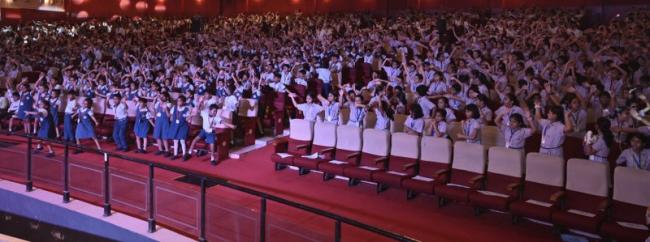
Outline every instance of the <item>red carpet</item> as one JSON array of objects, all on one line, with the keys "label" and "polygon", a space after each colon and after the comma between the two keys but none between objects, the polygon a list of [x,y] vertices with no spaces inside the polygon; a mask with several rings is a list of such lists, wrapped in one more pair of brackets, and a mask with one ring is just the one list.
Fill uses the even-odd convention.
[{"label": "red carpet", "polygon": [[[392,189],[377,195],[373,185],[365,184],[355,187],[348,187],[346,182],[340,180],[322,181],[320,174],[314,173],[304,176],[298,176],[296,171],[287,169],[276,173],[269,158],[272,151],[269,146],[243,155],[239,160],[225,160],[215,167],[208,164],[208,157],[194,158],[187,162],[175,161],[149,154],[144,155],[132,153],[127,155],[173,165],[225,178],[233,182],[355,219],[365,223],[406,235],[422,241],[559,241],[559,236],[553,234],[550,227],[524,222],[518,225],[511,225],[509,215],[489,212],[478,217],[474,216],[471,208],[460,204],[453,204],[437,209],[435,196],[422,195],[408,202],[402,189]],[[259,199],[233,190],[216,186],[208,189],[206,230],[208,241],[259,241]],[[200,198],[198,186],[175,181],[183,175],[156,169],[155,176],[155,209],[157,222],[176,231],[198,237]],[[267,241],[332,241],[335,221],[269,201],[267,219]],[[147,182],[148,167],[117,159],[111,159],[110,183],[111,202],[115,210],[143,218],[146,217]],[[85,153],[78,155],[70,155],[70,177],[71,195],[75,198],[92,202],[99,205],[103,204],[102,157],[96,154]],[[45,158],[43,154],[33,155],[33,178],[35,186],[61,193],[62,185],[62,149],[56,149],[57,156],[51,159]],[[25,142],[24,138],[1,136],[3,157],[0,161],[0,175],[4,178],[22,182],[24,178],[26,144],[7,145],[7,142]],[[379,236],[360,230],[348,225],[343,225],[342,234],[343,241],[386,241]],[[107,150],[112,150],[114,146],[103,143]]]}]

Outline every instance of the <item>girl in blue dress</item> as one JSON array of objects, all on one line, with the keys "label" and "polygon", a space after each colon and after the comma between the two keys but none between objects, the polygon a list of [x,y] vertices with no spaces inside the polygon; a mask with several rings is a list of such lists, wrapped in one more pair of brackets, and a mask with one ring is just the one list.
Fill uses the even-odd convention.
[{"label": "girl in blue dress", "polygon": [[[34,99],[27,83],[20,83],[19,86],[20,96],[20,100],[18,109],[16,113],[16,118],[23,121],[24,130],[25,134],[29,133],[31,129],[30,118],[28,113],[34,111],[33,103],[34,105]],[[10,132],[13,132],[12,125],[9,126]]]},{"label": "girl in blue dress", "polygon": [[[56,134],[54,128],[53,115],[50,110],[50,105],[49,101],[45,100],[41,100],[39,103],[39,108],[34,111],[26,111],[26,114],[31,115],[35,117],[39,123],[39,129],[37,135],[38,138],[43,139],[54,139]],[[42,150],[44,145],[47,147],[48,151],[47,157],[54,157],[54,152],[49,142],[41,140],[37,146],[36,150],[38,151]]]},{"label": "girl in blue dress", "polygon": [[147,106],[147,100],[142,98],[138,99],[138,103],[136,106],[136,115],[134,127],[134,131],[136,138],[136,144],[137,148],[135,152],[138,153],[146,153],[147,142],[148,142],[147,136],[151,126],[155,126],[151,119],[153,118]]},{"label": "girl in blue dress", "polygon": [[[98,150],[101,150],[101,147],[95,134],[95,127],[98,123],[93,114],[92,106],[93,102],[91,98],[86,98],[83,102],[82,107],[72,117],[78,116],[78,123],[76,129],[75,135],[76,139],[76,143],[80,146],[80,141],[86,139],[92,139],[95,143]],[[79,148],[73,153],[77,154],[82,152]]]},{"label": "girl in blue dress", "polygon": [[155,155],[159,155],[164,154],[165,157],[169,157],[171,155],[169,147],[167,140],[168,139],[167,134],[169,127],[169,109],[173,104],[169,103],[170,97],[169,93],[163,92],[158,96],[156,100],[154,109],[155,117],[155,121],[153,134],[153,138],[156,140],[159,151],[156,152]]},{"label": "girl in blue dress", "polygon": [[184,162],[190,158],[187,153],[185,140],[186,140],[189,130],[189,125],[188,118],[190,117],[190,113],[191,109],[186,104],[186,96],[180,96],[177,100],[176,106],[171,109],[170,113],[170,117],[171,123],[168,132],[170,139],[173,139],[173,157],[170,159],[174,160],[179,158],[178,151],[178,145],[180,141]]},{"label": "girl in blue dress", "polygon": [[59,117],[59,109],[61,105],[61,91],[59,90],[53,90],[50,96],[49,102],[50,106],[49,110],[52,115],[52,117],[54,128],[56,134],[56,138],[60,138],[59,126],[60,122]]}]

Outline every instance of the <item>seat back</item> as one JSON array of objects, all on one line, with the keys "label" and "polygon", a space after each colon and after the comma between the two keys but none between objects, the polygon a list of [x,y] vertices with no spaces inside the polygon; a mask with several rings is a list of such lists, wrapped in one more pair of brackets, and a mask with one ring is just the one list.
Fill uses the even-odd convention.
[{"label": "seat back", "polygon": [[565,160],[559,157],[545,155],[538,153],[528,153],[526,160],[525,167],[526,173],[525,180],[531,182],[557,187],[563,187],[565,179],[564,172],[565,174]]},{"label": "seat back", "polygon": [[348,121],[350,116],[350,109],[346,107],[341,107],[340,111],[339,112],[339,120],[340,124],[347,124]]},{"label": "seat back", "polygon": [[392,135],[391,142],[390,159],[388,165],[388,169],[392,171],[403,172],[408,171],[410,173],[414,173],[415,169],[403,169],[406,164],[416,163],[419,158],[420,154],[420,137],[416,135],[412,135],[405,133],[395,133]]},{"label": "seat back", "polygon": [[243,98],[239,100],[238,111],[238,116],[247,117],[257,117],[258,109],[258,101],[255,99],[245,99]]},{"label": "seat back", "polygon": [[524,169],[524,165],[522,153],[518,150],[509,149],[504,147],[490,147],[488,154],[488,172],[513,177],[519,178],[523,176]]},{"label": "seat back", "polygon": [[495,126],[486,125],[481,128],[481,143],[487,147],[491,147],[496,146],[504,147],[505,145],[505,137],[504,137],[502,132]]},{"label": "seat back", "polygon": [[451,164],[452,154],[452,144],[450,140],[445,138],[437,138],[429,136],[425,136],[421,138],[420,151],[420,162],[431,162],[447,164]]},{"label": "seat back", "polygon": [[454,145],[454,156],[452,165],[452,169],[462,170],[475,173],[482,174],[484,173],[486,166],[486,154],[484,146],[480,144],[474,144],[463,142],[456,142]]},{"label": "seat back", "polygon": [[452,121],[454,122],[449,122],[447,128],[447,134],[455,143],[457,140],[457,135],[462,132],[462,130],[461,123],[457,121]]},{"label": "seat back", "polygon": [[608,166],[604,163],[599,163],[583,159],[570,159],[567,164],[566,189],[572,191],[588,194],[596,196],[605,197],[608,195],[609,183],[609,177]]},{"label": "seat back", "polygon": [[377,119],[375,112],[368,112],[366,116],[364,118],[363,127],[367,129],[372,128],[374,128],[376,123]]},{"label": "seat back", "polygon": [[634,168],[624,167],[617,167],[614,172],[613,197],[614,200],[640,206],[647,207],[650,203],[650,192],[648,192],[648,188],[650,188],[650,172]]},{"label": "seat back", "polygon": [[314,134],[313,145],[325,147],[335,147],[337,139],[336,138],[336,125],[334,124],[323,122],[317,122],[314,127]]},{"label": "seat back", "polygon": [[368,154],[376,156],[388,156],[391,145],[390,134],[388,131],[384,130],[368,129],[363,130],[363,140],[367,142],[363,142],[363,148],[362,150],[364,154]]},{"label": "seat back", "polygon": [[363,142],[362,141],[362,129],[358,127],[343,125],[341,125],[336,127],[336,135],[337,139],[336,146],[337,150],[355,151],[353,152],[361,151]]},{"label": "seat back", "polygon": [[313,122],[307,120],[301,119],[293,119],[291,120],[290,121],[290,131],[289,138],[293,140],[306,141],[311,141],[313,138]]},{"label": "seat back", "polygon": [[390,123],[390,131],[393,133],[400,132],[404,132],[404,123],[408,117],[407,115],[401,114],[396,114],[395,113],[394,118]]}]

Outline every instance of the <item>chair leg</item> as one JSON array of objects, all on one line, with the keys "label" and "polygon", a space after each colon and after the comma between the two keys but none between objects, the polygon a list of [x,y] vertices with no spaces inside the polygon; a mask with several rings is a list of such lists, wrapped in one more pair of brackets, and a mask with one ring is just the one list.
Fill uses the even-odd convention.
[{"label": "chair leg", "polygon": [[438,207],[440,208],[444,206],[445,206],[446,202],[446,199],[442,197],[438,197]]},{"label": "chair leg", "polygon": [[323,181],[328,181],[334,178],[335,176],[331,174],[325,173],[324,171],[323,176]]},{"label": "chair leg", "polygon": [[348,186],[355,186],[359,184],[359,180],[354,178],[349,178],[348,182]]},{"label": "chair leg", "polygon": [[376,189],[377,193],[380,193],[386,190],[388,187],[387,185],[379,183],[377,183]]},{"label": "chair leg", "polygon": [[283,167],[283,165],[279,163],[275,163],[275,171],[278,171],[283,169],[286,167]]},{"label": "chair leg", "polygon": [[483,213],[483,209],[479,207],[474,207],[474,214],[475,216],[479,216]]},{"label": "chair leg", "polygon": [[417,193],[416,192],[411,190],[407,190],[406,195],[407,200],[411,200],[417,196]]},{"label": "chair leg", "polygon": [[308,174],[310,171],[309,169],[305,168],[301,168],[303,167],[299,168],[299,174],[300,176]]},{"label": "chair leg", "polygon": [[520,217],[516,215],[512,215],[511,219],[511,223],[514,225],[518,224],[520,221]]}]

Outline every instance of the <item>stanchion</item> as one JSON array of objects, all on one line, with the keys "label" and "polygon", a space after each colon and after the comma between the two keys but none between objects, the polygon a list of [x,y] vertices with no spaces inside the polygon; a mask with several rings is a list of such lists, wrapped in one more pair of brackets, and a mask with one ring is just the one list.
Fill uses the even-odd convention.
[{"label": "stanchion", "polygon": [[70,201],[69,188],[69,146],[67,142],[66,143],[64,147],[64,161],[63,165],[64,170],[63,177],[64,182],[63,186],[63,202],[65,203],[69,203]]},{"label": "stanchion", "polygon": [[200,213],[200,234],[199,241],[202,242],[206,242],[207,240],[205,236],[206,210],[206,180],[203,176],[201,179],[200,186],[201,186],[200,190],[200,194],[201,198],[200,205],[201,210]]},{"label": "stanchion", "polygon": [[28,135],[26,158],[27,162],[26,167],[26,191],[30,192],[33,191],[32,174],[32,139],[31,135]]},{"label": "stanchion", "polygon": [[148,194],[149,192],[148,199],[149,216],[148,220],[148,233],[152,233],[156,231],[156,223],[154,217],[154,167],[153,163],[149,163],[149,189]]},{"label": "stanchion", "polygon": [[110,196],[109,185],[109,158],[108,153],[104,153],[104,205],[104,212],[103,216],[110,216],[111,214]]},{"label": "stanchion", "polygon": [[260,241],[263,242],[264,242],[266,238],[265,234],[266,230],[266,217],[267,203],[266,198],[262,197],[261,201],[260,214],[260,232],[259,230],[260,236]]}]

